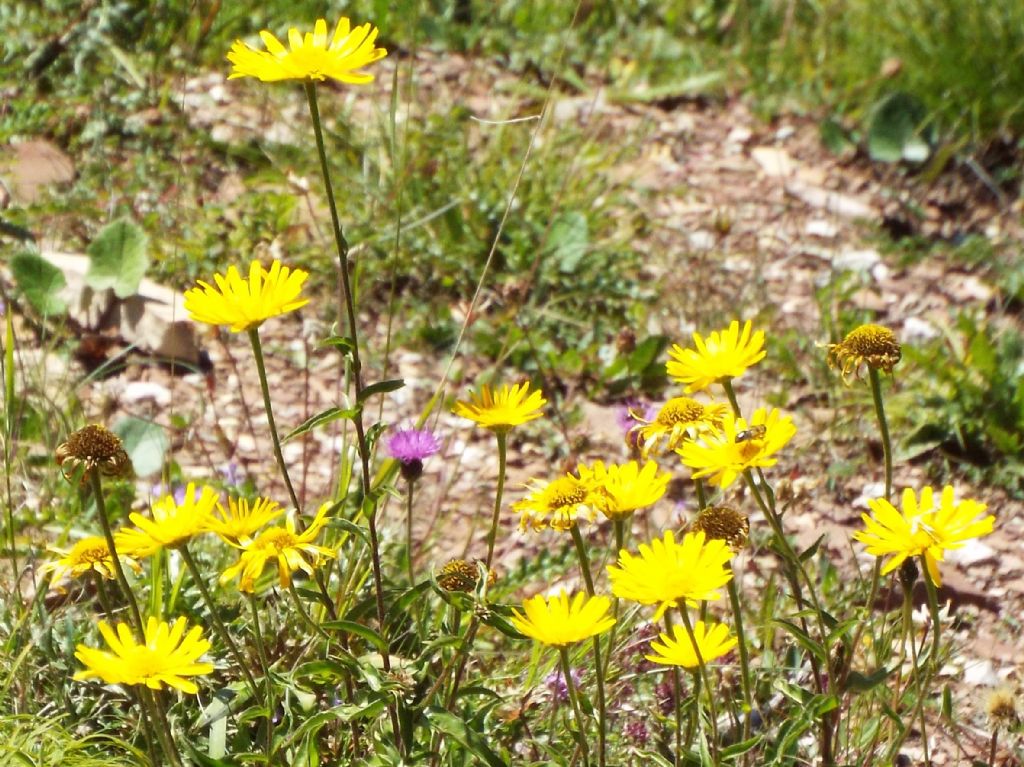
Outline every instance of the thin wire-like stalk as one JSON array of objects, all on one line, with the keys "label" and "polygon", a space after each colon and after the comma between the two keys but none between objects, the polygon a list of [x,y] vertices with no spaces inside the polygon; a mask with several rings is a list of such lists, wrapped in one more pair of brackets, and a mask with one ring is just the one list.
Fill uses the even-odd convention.
[{"label": "thin wire-like stalk", "polygon": [[741,681],[744,703],[746,709],[742,725],[742,740],[746,740],[750,733],[750,722],[754,708],[750,670],[749,651],[747,646],[742,613],[742,607],[734,572],[727,585],[736,631],[741,671]]},{"label": "thin wire-like stalk", "polygon": [[249,327],[248,333],[256,365],[275,457],[276,459],[297,516],[301,514],[301,508],[298,498],[291,481],[281,448],[280,440],[273,413],[273,408],[259,333],[258,326]]},{"label": "thin wire-like stalk", "polygon": [[321,626],[312,619],[305,607],[302,603],[296,590],[293,583],[289,583],[287,589],[292,601],[304,623],[320,637],[330,642],[331,638]]},{"label": "thin wire-like stalk", "polygon": [[170,725],[165,716],[161,716],[159,707],[156,701],[156,692],[142,685],[136,685],[138,696],[148,717],[153,721],[155,730],[162,749],[173,767],[182,767],[182,762],[174,743],[174,739],[170,729]]},{"label": "thin wire-like stalk", "polygon": [[91,467],[88,472],[89,479],[97,507],[97,513],[111,557],[117,582],[127,601],[129,608],[129,613],[137,641],[141,643],[145,642],[144,627],[138,605],[133,592],[126,577],[118,555],[114,538],[107,515],[103,493],[100,471],[97,467]]},{"label": "thin wire-like stalk", "polygon": [[202,574],[188,549],[187,544],[183,543],[177,548],[209,611],[214,628],[220,639],[232,655],[239,666],[254,697],[258,698],[260,693],[254,677],[239,649],[224,625],[218,613],[216,605],[203,579]]},{"label": "thin wire-like stalk", "polygon": [[487,551],[485,561],[485,568],[489,571],[491,567],[499,522],[503,493],[504,489],[507,458],[507,431],[499,430],[496,434],[498,453],[498,473],[495,500],[490,528],[487,537]]},{"label": "thin wire-like stalk", "polygon": [[[599,735],[598,746],[598,759],[600,767],[604,767],[606,755],[606,707],[604,683],[604,669],[601,659],[601,653],[600,636],[594,635],[593,641],[597,694]],[[592,598],[596,595],[585,545],[577,524],[573,524],[570,529],[580,566],[584,579],[588,596]]]},{"label": "thin wire-like stalk", "polygon": [[576,689],[572,679],[571,669],[567,647],[559,647],[562,670],[571,704],[575,715],[578,735],[578,742],[581,750],[584,767],[589,767],[589,751],[585,734],[583,730],[583,719]]},{"label": "thin wire-like stalk", "polygon": [[893,481],[893,464],[891,440],[882,398],[879,373],[876,368],[869,366],[869,377],[877,422],[882,445],[885,477],[885,500],[891,500]]},{"label": "thin wire-like stalk", "polygon": [[409,479],[407,483],[406,508],[406,553],[408,576],[410,587],[415,586],[414,561],[413,530],[413,503],[415,480]]},{"label": "thin wire-like stalk", "polygon": [[[683,624],[694,650],[698,663],[698,674],[702,681],[707,694],[712,733],[712,748],[713,764],[718,762],[717,756],[719,747],[719,739],[716,707],[714,699],[715,692],[711,685],[706,665],[692,627],[685,604],[679,606]],[[698,719],[702,721],[699,712]]]},{"label": "thin wire-like stalk", "polygon": [[267,712],[266,757],[268,766],[273,764],[274,749],[273,745],[274,737],[274,707],[273,684],[266,648],[261,628],[258,608],[254,594],[250,593],[247,600],[251,608],[256,646],[263,672],[266,691],[265,704]]}]

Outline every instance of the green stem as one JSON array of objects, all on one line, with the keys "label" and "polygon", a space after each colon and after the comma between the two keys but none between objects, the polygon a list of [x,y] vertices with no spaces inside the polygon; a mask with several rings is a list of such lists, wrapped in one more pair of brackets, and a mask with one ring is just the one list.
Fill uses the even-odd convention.
[{"label": "green stem", "polygon": [[265,644],[261,628],[258,608],[254,594],[250,593],[248,599],[253,619],[254,633],[258,654],[262,668],[266,690],[265,695],[265,704],[267,713],[266,757],[268,766],[273,764],[274,750],[273,746],[274,736],[274,724],[273,720],[274,708],[273,683]]},{"label": "green stem", "polygon": [[180,757],[174,745],[174,740],[167,717],[161,715],[160,707],[156,700],[156,692],[144,686],[138,686],[137,692],[140,700],[143,704],[146,714],[152,721],[162,749],[173,767],[182,767]]},{"label": "green stem", "polygon": [[707,502],[706,493],[703,480],[698,478],[694,480],[695,487],[698,503],[698,510],[702,511],[707,508]]},{"label": "green stem", "polygon": [[500,430],[496,432],[499,465],[495,501],[490,529],[487,538],[487,552],[485,562],[485,566],[488,571],[491,567],[500,515],[503,492],[504,488],[507,457],[507,432]]},{"label": "green stem", "polygon": [[[685,605],[680,605],[680,611],[685,629],[692,645],[698,662],[698,673],[707,694],[712,733],[712,741],[711,748],[714,764],[718,763],[719,736],[718,732],[716,707],[714,699],[716,694],[710,683],[707,668],[693,630]],[[702,723],[702,719],[698,713],[698,718]]]},{"label": "green stem", "polygon": [[315,622],[306,610],[299,597],[293,583],[289,583],[287,589],[291,599],[304,623],[315,633],[322,638],[330,642],[331,638],[321,626]]},{"label": "green stem", "polygon": [[891,498],[893,481],[892,446],[882,398],[879,373],[876,368],[869,366],[869,377],[877,421],[882,444],[885,475],[885,498],[888,502]]},{"label": "green stem", "polygon": [[291,481],[281,448],[280,440],[275,421],[258,327],[254,326],[249,328],[248,333],[255,360],[269,428],[276,460],[284,480],[292,503],[298,517],[302,511],[298,498]]},{"label": "green stem", "polygon": [[407,483],[406,526],[407,547],[406,556],[407,560],[408,576],[410,587],[415,586],[413,542],[413,498],[415,481],[410,479]]},{"label": "green stem", "polygon": [[[613,615],[616,621],[609,630],[608,649],[604,664],[603,673],[605,679],[607,679],[612,658],[614,651],[620,613],[620,599],[613,595]],[[624,518],[619,517],[613,518],[613,528],[615,540],[615,560],[617,560],[619,553],[623,550],[627,520],[632,516],[628,516]]]},{"label": "green stem", "polygon": [[144,626],[137,602],[126,577],[118,555],[114,538],[107,516],[99,469],[94,467],[90,469],[88,473],[97,508],[97,512],[108,548],[110,552],[116,578],[129,606],[130,616],[136,636],[137,642],[144,643]]},{"label": "green stem", "polygon": [[[604,680],[604,667],[601,661],[601,649],[599,636],[594,635],[593,640],[597,689],[598,719],[599,729],[598,758],[600,767],[604,767],[606,754],[606,710]],[[577,524],[573,524],[570,529],[588,595],[591,599],[596,595],[585,545]]]},{"label": "green stem", "polygon": [[742,740],[746,740],[749,736],[750,730],[750,722],[754,707],[753,700],[748,648],[746,642],[742,611],[735,575],[727,584],[731,607],[733,612],[738,642],[738,651],[741,669],[741,682],[745,709],[742,726]]},{"label": "green stem", "polygon": [[719,382],[722,384],[733,411],[735,418],[741,418],[741,410],[734,390],[731,383],[731,379],[724,379]]},{"label": "green stem", "polygon": [[582,753],[584,767],[589,767],[589,751],[583,727],[583,719],[576,689],[572,679],[571,670],[567,648],[560,645],[559,650],[561,660],[562,670],[571,704],[575,715],[578,736],[578,740]]},{"label": "green stem", "polygon": [[259,689],[251,672],[243,656],[224,625],[219,616],[216,605],[203,579],[201,572],[188,549],[186,544],[181,544],[177,549],[180,553],[209,611],[214,628],[220,639],[232,655],[242,671],[254,697],[258,699],[259,695]]}]

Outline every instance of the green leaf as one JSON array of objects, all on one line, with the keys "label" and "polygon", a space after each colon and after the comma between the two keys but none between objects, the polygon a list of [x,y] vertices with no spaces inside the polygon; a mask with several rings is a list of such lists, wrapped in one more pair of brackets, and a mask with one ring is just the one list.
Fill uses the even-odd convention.
[{"label": "green leaf", "polygon": [[827,534],[823,534],[805,550],[798,555],[801,562],[805,563],[813,557],[817,552],[821,544],[827,536]]},{"label": "green leaf", "polygon": [[141,228],[129,220],[121,219],[106,226],[88,246],[87,253],[90,257],[90,264],[85,277],[86,284],[98,291],[112,288],[116,296],[124,298],[135,294],[149,264],[147,252],[148,239]]},{"label": "green leaf", "polygon": [[782,628],[792,635],[802,647],[823,661],[827,658],[822,646],[808,635],[801,627],[791,621],[783,619],[775,619],[769,622]]},{"label": "green leaf", "polygon": [[66,303],[57,295],[67,285],[62,271],[32,251],[22,251],[14,256],[10,262],[14,279],[26,299],[36,312],[44,316],[62,315],[66,310]]},{"label": "green leaf", "polygon": [[320,342],[318,346],[325,347],[333,347],[339,350],[344,355],[350,354],[355,348],[351,338],[346,336],[339,336],[335,335],[327,338]]},{"label": "green leaf", "polygon": [[554,258],[560,272],[567,274],[575,274],[589,247],[589,229],[586,215],[575,210],[558,214],[551,224],[547,245],[545,252]]},{"label": "green leaf", "polygon": [[365,402],[372,396],[379,394],[395,391],[404,387],[405,383],[403,379],[390,379],[373,383],[363,388],[357,400],[360,405]]},{"label": "green leaf", "polygon": [[126,417],[113,426],[112,431],[120,437],[131,460],[136,474],[142,478],[159,472],[163,467],[166,453],[169,446],[169,441],[162,427],[155,423],[132,417]]},{"label": "green leaf", "polygon": [[283,438],[282,442],[286,442],[296,437],[306,433],[318,427],[339,419],[350,419],[355,417],[359,412],[357,408],[351,408],[345,409],[337,407],[332,407],[310,417],[299,426],[290,432]]},{"label": "green leaf", "polygon": [[724,762],[748,752],[758,745],[763,739],[763,735],[756,735],[746,740],[735,743],[723,749],[720,753],[720,762]]},{"label": "green leaf", "polygon": [[885,681],[891,675],[892,670],[885,667],[882,667],[869,674],[862,674],[856,671],[850,671],[847,677],[846,681],[845,690],[857,693],[869,691]]},{"label": "green leaf", "polygon": [[462,719],[447,711],[432,705],[423,711],[423,715],[435,730],[451,738],[485,763],[491,767],[506,767],[506,762],[497,755],[487,744],[483,737],[471,729]]},{"label": "green leaf", "polygon": [[387,652],[387,644],[383,638],[376,632],[368,627],[355,622],[344,620],[335,620],[322,623],[321,627],[326,630],[341,631],[361,637],[372,645],[377,650],[382,653]]},{"label": "green leaf", "polygon": [[921,100],[908,93],[897,91],[882,98],[873,109],[868,130],[868,148],[871,158],[877,161],[895,163],[905,159],[912,162],[922,162],[927,159],[930,153],[930,147],[924,137],[925,122],[927,115]]}]

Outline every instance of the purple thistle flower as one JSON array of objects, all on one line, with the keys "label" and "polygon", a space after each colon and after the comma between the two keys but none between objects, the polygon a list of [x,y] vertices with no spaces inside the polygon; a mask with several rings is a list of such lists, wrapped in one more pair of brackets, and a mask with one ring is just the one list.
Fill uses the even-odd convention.
[{"label": "purple thistle flower", "polygon": [[440,444],[438,440],[430,431],[423,429],[410,428],[396,431],[386,442],[386,449],[389,455],[400,462],[402,476],[408,481],[415,481],[422,473],[422,464],[425,459],[439,452]]}]

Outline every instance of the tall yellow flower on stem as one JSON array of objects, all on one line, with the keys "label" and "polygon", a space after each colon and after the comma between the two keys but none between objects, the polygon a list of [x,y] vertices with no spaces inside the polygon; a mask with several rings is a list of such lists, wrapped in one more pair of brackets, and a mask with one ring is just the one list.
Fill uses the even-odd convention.
[{"label": "tall yellow flower on stem", "polygon": [[458,401],[453,412],[497,433],[501,433],[542,416],[542,407],[547,403],[540,390],[531,391],[529,382],[511,386],[505,385],[499,389],[492,389],[486,384],[482,386],[479,395],[471,393],[469,401]]},{"label": "tall yellow flower on stem", "polygon": [[659,473],[659,464],[649,460],[641,468],[636,460],[622,465],[611,464],[607,466],[601,461],[595,461],[591,466],[579,465],[578,472],[581,482],[591,488],[590,503],[611,520],[623,519],[637,510],[653,505],[664,496],[671,478],[670,472]]},{"label": "tall yellow flower on stem", "polygon": [[625,550],[621,551],[618,563],[607,568],[614,596],[649,605],[658,605],[654,620],[659,620],[669,608],[686,603],[695,604],[700,601],[720,599],[718,590],[732,579],[732,572],[728,565],[733,553],[728,544],[722,540],[706,540],[703,532],[687,533],[678,544],[671,530],[666,532],[663,539],[654,539],[650,545],[640,544],[638,557]]},{"label": "tall yellow flower on stem", "polygon": [[705,339],[698,332],[693,333],[694,348],[683,348],[676,344],[668,353],[672,359],[666,363],[667,373],[677,382],[686,384],[685,393],[691,393],[709,388],[712,384],[725,382],[743,375],[747,369],[765,357],[764,344],[764,331],[752,332],[752,322],[747,320],[741,330],[739,321],[732,321],[727,329],[713,332]]},{"label": "tall yellow flower on stem", "polygon": [[195,483],[188,483],[182,500],[179,504],[173,495],[166,495],[151,505],[151,518],[135,512],[128,517],[137,527],[123,529],[114,537],[118,551],[134,557],[148,557],[165,548],[174,548],[182,546],[195,536],[208,531],[212,511],[217,502],[217,493],[212,487],[204,486],[198,492]]},{"label": "tall yellow flower on stem", "polygon": [[150,616],[144,631],[144,642],[136,642],[128,625],[120,622],[114,631],[106,622],[99,622],[100,632],[112,652],[92,648],[82,644],[77,645],[75,656],[86,668],[74,674],[75,681],[96,677],[109,684],[140,685],[159,690],[166,685],[190,694],[198,693],[198,686],[187,677],[209,674],[214,670],[214,665],[198,660],[212,645],[202,637],[202,629],[196,625],[185,635],[186,619],[180,616],[172,625]]},{"label": "tall yellow flower on stem", "polygon": [[870,369],[891,373],[902,357],[901,345],[892,330],[884,326],[873,324],[866,324],[857,327],[845,336],[841,342],[828,345],[827,361],[830,367],[839,367],[844,381],[852,374],[859,376],[861,367],[865,365]]},{"label": "tall yellow flower on stem", "polygon": [[349,18],[341,17],[329,38],[326,19],[317,19],[313,32],[302,33],[295,27],[288,29],[288,49],[271,32],[264,30],[259,34],[267,50],[258,50],[237,39],[227,56],[233,66],[229,78],[254,77],[264,82],[288,80],[309,80],[322,81],[330,78],[347,84],[365,84],[373,81],[374,75],[358,70],[385,57],[388,51],[375,45],[379,30],[368,22],[352,29]]},{"label": "tall yellow flower on stem", "polygon": [[708,663],[726,654],[737,645],[737,638],[731,636],[727,624],[707,624],[698,620],[693,627],[693,637],[696,641],[696,647],[684,626],[676,625],[673,629],[673,637],[665,633],[659,633],[659,642],[651,642],[652,654],[644,656],[652,662],[664,665],[671,665],[692,669],[703,663]]},{"label": "tall yellow flower on stem", "polygon": [[523,601],[523,613],[514,608],[511,622],[518,631],[549,646],[564,647],[574,644],[606,631],[615,623],[615,619],[607,615],[612,602],[608,597],[599,595],[590,598],[583,592],[577,593],[571,600],[564,590],[548,599],[541,594]]},{"label": "tall yellow flower on stem", "polygon": [[590,484],[571,475],[567,475],[546,483],[532,480],[532,492],[513,505],[513,509],[520,514],[520,529],[542,530],[548,527],[565,532],[577,525],[580,516],[591,522],[594,518],[593,493]]},{"label": "tall yellow flower on stem", "polygon": [[[70,550],[50,546],[49,551],[59,555],[58,559],[47,562],[40,569],[41,573],[51,572],[59,590],[59,582],[66,577],[80,577],[92,572],[107,580],[116,580],[116,568],[105,537],[90,536],[77,541]],[[141,569],[138,563],[132,558],[122,555],[122,560],[136,571]]]},{"label": "tall yellow flower on stem", "polygon": [[261,528],[284,513],[278,502],[263,498],[258,498],[252,503],[243,498],[229,498],[227,509],[219,501],[216,505],[216,513],[211,516],[207,523],[207,530],[216,534],[230,544],[235,545],[253,538]]},{"label": "tall yellow flower on stem", "polygon": [[211,325],[228,326],[235,333],[259,326],[267,319],[291,312],[307,304],[310,300],[300,296],[308,272],[283,266],[276,258],[268,271],[259,261],[253,261],[249,267],[248,279],[244,279],[234,265],[230,266],[225,275],[214,274],[214,286],[199,279],[197,286],[186,291],[184,295],[184,307],[193,320]]},{"label": "tall yellow flower on stem", "polygon": [[762,407],[754,413],[749,422],[731,415],[726,415],[721,432],[717,434],[707,434],[699,441],[686,443],[676,451],[685,465],[696,470],[692,475],[694,479],[708,477],[710,483],[725,489],[739,476],[748,469],[774,466],[778,459],[771,457],[784,447],[796,433],[796,428],[789,416],[783,416],[776,408],[768,411]]},{"label": "tall yellow flower on stem", "polygon": [[984,504],[968,499],[956,502],[953,486],[945,486],[942,492],[940,503],[936,506],[932,487],[925,486],[921,491],[919,499],[910,488],[904,489],[900,511],[882,497],[868,502],[872,515],[862,514],[866,530],[855,532],[854,538],[867,546],[868,553],[880,557],[891,556],[880,572],[884,575],[895,570],[909,557],[921,556],[924,560],[929,578],[937,587],[942,582],[937,563],[943,560],[945,551],[961,548],[965,541],[992,533],[995,518],[991,515],[982,516],[988,507]]},{"label": "tall yellow flower on stem", "polygon": [[653,420],[648,421],[638,418],[639,423],[630,432],[636,434],[637,444],[644,459],[653,452],[657,454],[667,450],[675,450],[687,440],[692,440],[705,433],[717,433],[728,410],[727,406],[713,403],[705,404],[689,397],[676,397],[671,399],[662,406]]}]

